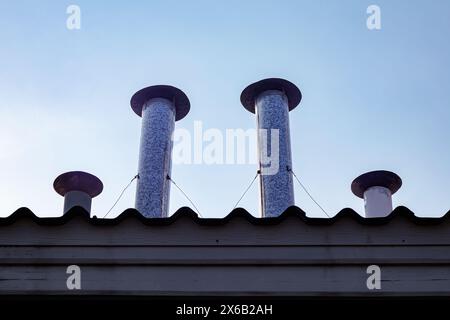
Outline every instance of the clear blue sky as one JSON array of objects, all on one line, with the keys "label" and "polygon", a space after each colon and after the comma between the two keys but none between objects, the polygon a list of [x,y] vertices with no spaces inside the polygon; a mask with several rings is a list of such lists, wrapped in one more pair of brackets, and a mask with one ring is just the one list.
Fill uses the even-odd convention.
[{"label": "clear blue sky", "polygon": [[[403,177],[403,187],[394,197],[394,205],[405,205],[421,216],[440,216],[450,209],[449,185],[450,177],[450,1],[443,1],[180,1],[10,1],[0,0],[0,215],[7,216],[20,206],[27,206],[40,216],[61,215],[63,199],[52,190],[54,177],[65,171],[84,170],[98,175],[104,181],[105,191],[93,202],[93,213],[101,216],[108,210],[123,187],[136,174],[141,120],[130,110],[129,99],[136,90],[153,84],[171,84],[184,90],[191,100],[191,113],[176,125],[192,130],[194,120],[202,120],[204,128],[255,128],[255,118],[240,105],[239,94],[246,85],[266,77],[282,77],[296,83],[303,92],[303,102],[290,115],[294,170],[324,207],[333,215],[346,206],[363,214],[363,201],[350,192],[350,183],[358,174],[375,169],[388,169]],[[192,198],[205,217],[221,217],[228,213],[253,177],[256,169],[255,165],[174,165],[172,174],[175,180]],[[366,26],[366,9],[371,3],[381,7],[382,30],[369,31]],[[71,3],[81,7],[81,30],[66,29],[66,9]],[[322,216],[320,212],[296,184],[296,203],[311,216]],[[256,183],[241,204],[254,215],[258,215],[258,187]],[[134,205],[134,184],[110,216]],[[189,204],[176,189],[172,188],[170,212]]]}]

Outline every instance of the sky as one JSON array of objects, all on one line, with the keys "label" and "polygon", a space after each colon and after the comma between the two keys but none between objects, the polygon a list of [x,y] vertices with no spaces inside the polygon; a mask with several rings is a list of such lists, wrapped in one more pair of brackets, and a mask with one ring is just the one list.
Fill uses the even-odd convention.
[{"label": "sky", "polygon": [[[28,207],[40,216],[58,216],[62,215],[63,199],[52,189],[54,179],[63,172],[77,170],[93,173],[103,181],[105,191],[93,201],[92,214],[101,217],[108,211],[124,187],[137,172],[141,119],[131,110],[129,102],[134,92],[149,85],[168,84],[181,88],[191,100],[191,110],[187,117],[175,124],[192,132],[195,121],[201,121],[204,129],[250,129],[256,127],[255,116],[243,108],[239,100],[240,93],[249,84],[267,77],[282,77],[296,84],[303,93],[303,101],[290,115],[293,170],[321,205],[333,216],[347,206],[363,214],[363,201],[352,194],[350,188],[351,181],[364,172],[381,169],[396,172],[403,180],[403,186],[393,197],[394,206],[405,205],[419,216],[441,216],[450,209],[449,185],[450,175],[450,1],[425,1],[363,1],[264,1],[258,0],[196,1],[10,1],[0,0],[0,216],[7,216],[20,207]],[[222,217],[228,214],[253,178],[257,169],[254,164],[226,165],[190,164],[173,164],[172,177],[194,202],[204,217]],[[321,217],[325,216],[295,183],[295,203],[310,216]],[[254,184],[239,205],[255,216],[259,216],[258,183]],[[132,184],[108,217],[113,217],[134,206],[135,184]],[[368,5],[379,5],[381,16],[381,30],[369,30],[366,25]],[[67,29],[68,5],[78,5],[81,11],[80,29]],[[190,204],[176,188],[171,189],[170,213]]]}]

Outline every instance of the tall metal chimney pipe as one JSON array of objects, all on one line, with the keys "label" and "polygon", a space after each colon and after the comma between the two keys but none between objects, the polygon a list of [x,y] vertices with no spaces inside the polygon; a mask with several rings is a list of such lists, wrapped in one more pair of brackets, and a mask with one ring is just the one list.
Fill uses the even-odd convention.
[{"label": "tall metal chimney pipe", "polygon": [[[260,191],[261,211],[263,217],[274,217],[279,215],[285,211],[290,206],[294,205],[294,193],[292,171],[292,164],[289,123],[289,111],[293,110],[300,102],[302,97],[300,90],[292,83],[286,80],[277,78],[268,78],[252,84],[243,90],[240,99],[243,106],[249,111],[256,114],[258,134],[258,151],[260,174]],[[275,160],[267,165],[267,159],[269,152],[271,157],[275,156]]]},{"label": "tall metal chimney pipe", "polygon": [[78,206],[83,207],[87,212],[91,213],[91,207],[92,199],[100,194],[103,189],[103,185],[100,179],[93,175],[82,171],[73,171],[71,172],[67,172],[60,175],[55,179],[53,186],[57,193],[64,197],[64,206],[63,213],[65,213],[73,207]]},{"label": "tall metal chimney pipe", "polygon": [[366,218],[384,217],[390,214],[393,210],[392,199],[392,195],[399,190],[402,184],[401,178],[393,172],[380,170],[378,171],[374,171],[363,174],[358,177],[352,182],[351,187],[352,192],[357,196],[364,199],[365,203],[365,214]]},{"label": "tall metal chimney pipe", "polygon": [[131,99],[131,106],[135,113],[142,117],[142,122],[140,150],[138,170],[139,178],[137,183],[135,208],[143,215],[147,217],[155,217],[159,218],[168,217],[170,190],[170,182],[167,177],[171,177],[172,149],[173,145],[172,138],[176,121],[180,120],[186,116],[190,109],[190,103],[188,98],[181,90],[171,86],[163,85],[158,85],[145,88],[135,93]]}]

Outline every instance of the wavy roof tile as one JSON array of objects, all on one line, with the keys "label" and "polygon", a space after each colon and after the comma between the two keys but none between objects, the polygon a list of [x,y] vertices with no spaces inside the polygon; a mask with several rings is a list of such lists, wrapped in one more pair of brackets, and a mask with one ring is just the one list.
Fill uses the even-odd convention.
[{"label": "wavy roof tile", "polygon": [[13,224],[17,221],[26,219],[31,220],[40,225],[62,225],[70,222],[72,219],[82,217],[92,225],[115,225],[127,220],[138,220],[144,224],[149,225],[170,225],[175,223],[181,219],[187,218],[200,225],[223,225],[237,218],[241,218],[254,225],[275,225],[281,223],[289,217],[295,217],[308,225],[331,225],[340,220],[345,219],[351,219],[362,225],[384,225],[394,220],[403,218],[415,224],[422,225],[429,225],[445,223],[450,223],[450,210],[443,217],[419,217],[406,207],[400,206],[394,209],[390,215],[380,218],[364,218],[355,211],[349,208],[343,209],[331,218],[326,218],[308,217],[303,210],[295,206],[289,208],[278,217],[262,218],[257,218],[244,209],[240,208],[235,209],[226,216],[222,218],[200,218],[193,210],[188,207],[183,207],[177,210],[172,216],[165,218],[147,218],[143,216],[135,209],[128,209],[124,211],[117,217],[110,219],[104,219],[95,217],[90,217],[88,212],[80,207],[75,207],[68,211],[65,215],[58,217],[38,217],[29,209],[25,207],[20,208],[8,217],[0,217],[0,225],[8,225]]}]

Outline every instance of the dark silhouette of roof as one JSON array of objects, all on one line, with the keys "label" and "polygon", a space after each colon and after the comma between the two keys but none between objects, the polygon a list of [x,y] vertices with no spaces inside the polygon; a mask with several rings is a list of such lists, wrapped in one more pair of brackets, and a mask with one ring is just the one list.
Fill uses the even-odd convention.
[{"label": "dark silhouette of roof", "polygon": [[147,218],[143,216],[135,209],[128,209],[124,211],[117,217],[110,219],[103,219],[95,216],[90,217],[88,212],[80,207],[75,207],[71,209],[65,214],[59,217],[38,217],[29,209],[24,207],[20,208],[9,216],[5,217],[0,217],[0,225],[6,225],[15,223],[17,221],[26,219],[31,220],[40,225],[61,225],[70,222],[73,218],[82,216],[93,225],[115,225],[127,220],[138,220],[144,224],[151,225],[168,225],[175,224],[179,219],[187,218],[200,225],[224,225],[233,220],[241,218],[249,223],[262,226],[267,225],[275,225],[279,224],[289,217],[296,217],[304,223],[308,225],[331,225],[342,219],[349,218],[362,225],[382,225],[387,224],[394,220],[406,218],[412,223],[422,225],[429,225],[445,223],[450,223],[450,210],[443,217],[419,217],[406,207],[400,206],[394,209],[391,214],[385,217],[373,218],[364,218],[352,209],[348,208],[343,209],[334,216],[330,218],[326,218],[308,217],[303,210],[293,205],[278,217],[259,218],[252,215],[243,208],[236,208],[226,216],[222,218],[200,218],[193,210],[188,207],[183,207],[177,210],[172,216],[165,218]]},{"label": "dark silhouette of roof", "polygon": [[[0,265],[2,282],[0,294],[36,295],[59,294],[66,296],[83,295],[163,296],[174,295],[213,295],[222,294],[234,296],[337,296],[361,297],[388,296],[450,296],[450,212],[439,218],[416,217],[407,207],[397,207],[389,216],[380,218],[364,218],[352,209],[344,209],[331,218],[310,218],[299,207],[290,207],[280,216],[273,218],[256,218],[242,208],[235,209],[223,218],[200,218],[190,208],[184,207],[168,218],[146,218],[134,209],[128,209],[114,219],[91,218],[82,207],[74,207],[61,217],[51,218],[40,218],[27,208],[21,208],[8,217],[0,218]],[[66,289],[65,266],[78,265],[83,269],[83,289],[75,292]],[[372,265],[382,266],[382,289],[374,292],[367,288],[367,268]]]}]

